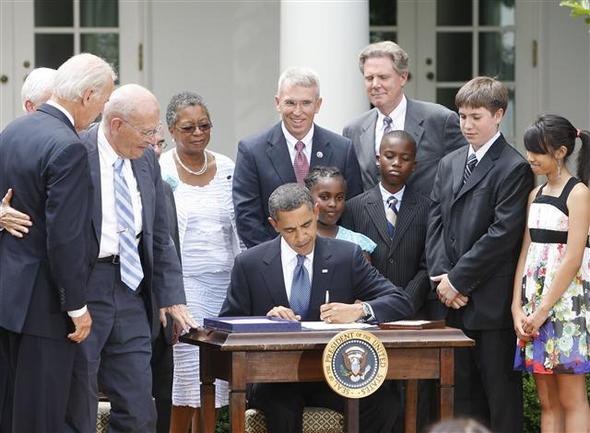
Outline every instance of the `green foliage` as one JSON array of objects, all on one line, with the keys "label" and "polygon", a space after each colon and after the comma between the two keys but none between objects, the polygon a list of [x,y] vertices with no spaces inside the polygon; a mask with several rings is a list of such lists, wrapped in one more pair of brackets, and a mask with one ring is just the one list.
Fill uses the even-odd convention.
[{"label": "green foliage", "polygon": [[590,25],[590,0],[563,0],[560,2],[560,6],[565,7],[569,7],[571,10],[570,15],[573,17],[585,17],[585,22]]},{"label": "green foliage", "polygon": [[228,406],[222,406],[218,411],[215,433],[230,433],[230,423]]},{"label": "green foliage", "polygon": [[523,433],[538,433],[540,430],[540,405],[536,391],[536,387],[533,376],[530,374],[523,374],[523,392],[524,414],[524,420]]}]

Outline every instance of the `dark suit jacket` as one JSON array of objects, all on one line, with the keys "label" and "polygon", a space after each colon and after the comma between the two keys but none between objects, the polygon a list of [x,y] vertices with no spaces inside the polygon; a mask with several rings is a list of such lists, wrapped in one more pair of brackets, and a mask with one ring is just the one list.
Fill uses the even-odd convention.
[{"label": "dark suit jacket", "polygon": [[[159,308],[186,303],[179,258],[171,238],[168,217],[167,202],[161,177],[159,164],[152,149],[148,147],[141,158],[130,161],[139,188],[142,204],[142,229],[140,247],[140,253],[144,275],[141,290],[144,297],[153,336],[157,336],[159,329]],[[94,261],[98,258],[100,242],[102,218],[100,167],[99,154],[97,144],[98,124],[94,126],[80,135],[88,151],[88,157],[92,182],[94,189],[94,209],[92,217],[92,236],[90,244],[91,256]]]},{"label": "dark suit jacket", "polygon": [[347,202],[345,212],[342,219],[342,224],[352,230],[366,235],[377,243],[377,247],[371,255],[372,264],[386,277],[396,285],[402,287],[411,298],[416,312],[421,309],[430,290],[429,278],[426,270],[425,251],[426,232],[430,200],[424,196],[415,192],[411,186],[406,186],[397,219],[395,233],[393,239],[389,237],[385,212],[379,185],[371,189]]},{"label": "dark suit jacket", "polygon": [[512,328],[511,305],[514,275],[526,219],[527,196],[533,186],[533,176],[528,163],[517,150],[510,146],[501,135],[493,144],[475,168],[464,186],[462,180],[468,152],[467,146],[444,157],[439,166],[434,185],[427,238],[427,263],[430,276],[447,273],[451,282],[457,290],[470,297],[468,304],[459,310],[465,329],[493,329]]},{"label": "dark suit jacket", "polygon": [[[339,240],[317,237],[315,246],[310,304],[307,316],[303,320],[320,320],[320,305],[324,303],[326,290],[330,290],[330,302],[351,303],[358,299],[371,304],[377,321],[389,321],[409,318],[413,313],[412,305],[408,296],[381,275],[365,260],[359,247],[349,242]],[[236,258],[226,299],[220,311],[220,316],[255,316],[264,315],[275,306],[289,307],[283,276],[280,247],[282,238],[278,237],[242,253]]]},{"label": "dark suit jacket", "polygon": [[[297,182],[284,135],[279,123],[258,135],[240,140],[233,179],[233,199],[235,208],[238,234],[248,248],[274,238],[277,234],[268,222],[268,198],[276,188],[286,183]],[[349,140],[314,124],[314,131],[310,167],[321,165],[338,167],[347,181],[348,188],[347,197],[352,197],[362,192],[362,187],[358,162],[353,148]]]},{"label": "dark suit jacket", "polygon": [[5,191],[12,186],[14,193],[12,206],[29,215],[34,223],[28,234],[21,239],[12,236],[5,231],[0,232],[0,327],[14,332],[53,338],[65,338],[73,325],[66,312],[83,307],[86,303],[86,284],[89,273],[87,243],[90,222],[91,192],[87,153],[72,125],[64,114],[54,107],[44,104],[36,112],[16,119],[0,134],[0,188]]},{"label": "dark suit jacket", "polygon": [[[413,136],[417,144],[417,164],[415,172],[410,176],[408,183],[417,191],[429,197],[438,163],[443,156],[467,144],[460,130],[458,114],[441,105],[408,98],[404,130]],[[364,190],[368,190],[379,182],[379,173],[376,166],[375,149],[375,130],[378,110],[374,108],[356,119],[344,128],[343,135],[351,139],[359,160]]]}]

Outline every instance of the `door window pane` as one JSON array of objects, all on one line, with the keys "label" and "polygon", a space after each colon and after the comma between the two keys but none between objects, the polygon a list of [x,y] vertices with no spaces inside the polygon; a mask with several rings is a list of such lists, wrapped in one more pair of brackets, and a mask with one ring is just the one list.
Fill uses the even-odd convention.
[{"label": "door window pane", "polygon": [[479,25],[496,26],[510,26],[514,25],[515,7],[514,0],[480,0],[479,11]]},{"label": "door window pane", "polygon": [[102,34],[81,34],[81,51],[91,53],[103,58],[110,64],[112,65],[115,71],[119,71],[119,35],[114,33],[106,33]]},{"label": "door window pane", "polygon": [[456,112],[457,108],[455,104],[455,97],[459,89],[460,88],[438,88],[436,96],[436,102],[447,107],[448,108]]},{"label": "door window pane", "polygon": [[118,27],[118,0],[80,0],[80,23],[81,27]]},{"label": "door window pane", "polygon": [[397,23],[397,9],[395,0],[370,0],[369,3],[370,25],[373,26],[388,25],[395,26]]},{"label": "door window pane", "polygon": [[449,33],[441,32],[437,34],[437,76],[435,77],[438,82],[445,81],[465,81],[471,79],[472,61],[472,34],[467,32],[463,33]]},{"label": "door window pane", "polygon": [[436,4],[437,26],[468,26],[472,25],[472,0],[437,0]]},{"label": "door window pane", "polygon": [[370,34],[370,41],[371,43],[383,41],[396,41],[397,36],[397,32],[377,31],[371,31]]},{"label": "door window pane", "polygon": [[35,34],[35,67],[47,67],[56,69],[65,61],[74,54],[74,38],[73,34]]},{"label": "door window pane", "polygon": [[35,27],[71,27],[74,25],[73,20],[73,0],[34,0],[34,19]]},{"label": "door window pane", "polygon": [[514,64],[515,60],[514,39],[514,32],[497,33],[481,32],[479,38],[479,74],[496,77],[500,80],[505,81],[514,81]]}]

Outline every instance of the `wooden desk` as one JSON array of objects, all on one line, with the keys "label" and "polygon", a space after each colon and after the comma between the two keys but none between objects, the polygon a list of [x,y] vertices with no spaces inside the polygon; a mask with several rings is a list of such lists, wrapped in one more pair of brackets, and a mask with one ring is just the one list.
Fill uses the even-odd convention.
[{"label": "wooden desk", "polygon": [[[326,344],[337,332],[311,331],[280,333],[228,333],[202,329],[197,329],[179,339],[183,342],[200,346],[201,404],[205,433],[215,433],[215,396],[214,379],[219,378],[228,381],[230,389],[230,413],[232,433],[243,433],[245,428],[246,384],[261,382],[305,382],[324,381],[321,363],[322,353]],[[453,348],[471,346],[475,343],[456,328],[421,330],[391,330],[367,329],[380,338],[387,350],[389,365],[387,379],[407,380],[406,433],[415,433],[416,427],[417,379],[438,379],[440,384],[439,407],[441,418],[451,417],[453,413],[454,373]],[[348,433],[358,433],[358,400],[346,399],[345,427]]]}]

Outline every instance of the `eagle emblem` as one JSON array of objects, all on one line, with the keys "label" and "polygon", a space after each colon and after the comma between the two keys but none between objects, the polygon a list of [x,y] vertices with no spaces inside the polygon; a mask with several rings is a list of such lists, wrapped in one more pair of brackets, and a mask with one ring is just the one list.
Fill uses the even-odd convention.
[{"label": "eagle emblem", "polygon": [[347,348],[342,354],[343,362],[346,369],[346,376],[353,382],[357,382],[365,379],[366,374],[371,370],[371,365],[368,364],[366,350],[359,346],[354,346]]}]

